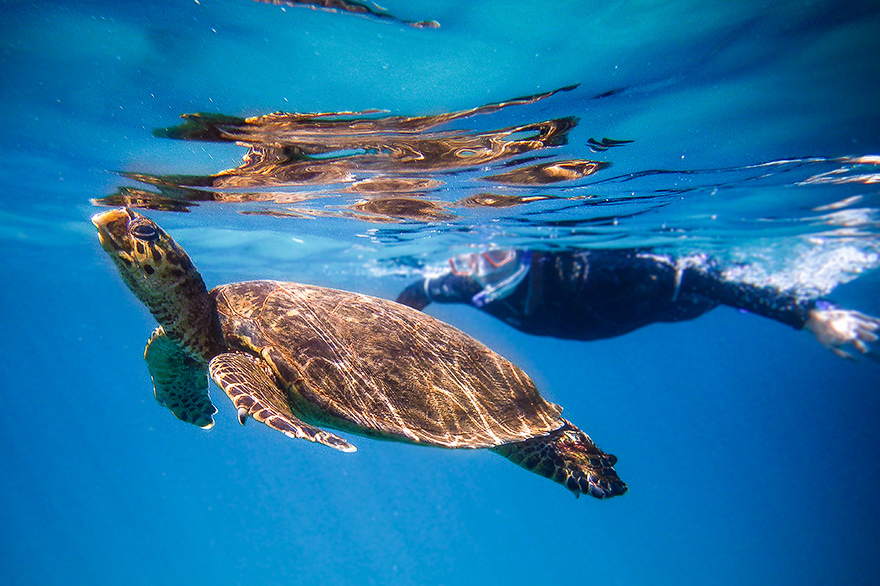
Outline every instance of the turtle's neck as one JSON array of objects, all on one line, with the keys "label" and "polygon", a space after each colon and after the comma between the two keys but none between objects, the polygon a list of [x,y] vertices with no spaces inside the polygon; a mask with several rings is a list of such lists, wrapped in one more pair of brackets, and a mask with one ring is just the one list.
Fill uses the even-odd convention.
[{"label": "turtle's neck", "polygon": [[[195,360],[206,363],[218,353],[215,332],[213,304],[201,275],[193,268],[181,278],[169,281],[167,286],[161,288],[149,289],[137,286],[133,283],[127,283],[140,300],[146,305],[159,324],[163,327],[168,338],[176,342]],[[128,275],[123,271],[123,279]]]},{"label": "turtle's neck", "polygon": [[218,353],[213,303],[201,276],[185,251],[166,233],[151,220],[128,208],[123,208],[95,215],[92,220],[97,229],[101,245],[113,261],[126,285],[148,308],[164,330],[168,339],[178,344],[192,359],[206,363]]}]

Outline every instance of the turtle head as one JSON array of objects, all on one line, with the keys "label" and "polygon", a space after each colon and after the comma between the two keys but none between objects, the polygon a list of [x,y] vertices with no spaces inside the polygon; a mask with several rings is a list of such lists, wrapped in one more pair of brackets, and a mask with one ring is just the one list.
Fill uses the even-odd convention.
[{"label": "turtle head", "polygon": [[91,220],[97,228],[101,245],[115,263],[126,283],[143,302],[143,294],[152,297],[156,292],[164,290],[188,274],[197,272],[189,257],[169,235],[150,219],[127,208],[120,208],[92,216]]},{"label": "turtle head", "polygon": [[209,319],[210,303],[205,284],[190,258],[176,242],[152,220],[127,208],[120,208],[95,215],[91,219],[97,229],[101,245],[114,262],[123,280],[132,291],[149,309],[170,336],[180,338],[185,334],[203,330],[204,321]]}]

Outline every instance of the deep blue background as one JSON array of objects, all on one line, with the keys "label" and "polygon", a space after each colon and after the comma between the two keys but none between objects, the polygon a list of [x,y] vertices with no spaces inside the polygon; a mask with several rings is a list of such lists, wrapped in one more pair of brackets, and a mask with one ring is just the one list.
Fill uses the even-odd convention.
[{"label": "deep blue background", "polygon": [[[351,456],[286,438],[259,425],[238,426],[234,410],[216,389],[218,423],[210,433],[182,424],[154,403],[141,349],[155,323],[119,280],[94,238],[89,199],[109,194],[119,182],[115,169],[210,173],[237,163],[241,149],[158,141],[149,132],[192,110],[241,114],[381,107],[405,114],[440,113],[580,82],[566,103],[596,135],[638,138],[614,163],[624,170],[683,165],[713,168],[793,156],[879,154],[877,6],[873,3],[781,3],[769,10],[756,3],[714,8],[698,3],[545,2],[390,3],[388,9],[406,19],[437,18],[442,29],[421,31],[351,16],[233,1],[122,4],[112,2],[2,3],[0,104],[4,117],[0,235],[4,277],[0,295],[0,397],[0,558],[8,584],[553,584],[877,584],[878,560],[880,365],[840,361],[802,332],[723,307],[689,324],[656,325],[615,340],[585,343],[528,337],[465,307],[430,307],[431,314],[461,327],[529,372],[546,395],[605,449],[619,456],[618,471],[631,487],[628,495],[605,502],[580,498],[487,452],[438,450],[353,438],[360,451]],[[383,255],[346,234],[373,226],[241,220],[231,209],[201,209],[190,215],[153,214],[191,254],[210,284],[264,276],[301,280],[393,297],[408,280],[364,271],[364,256]],[[839,289],[832,296],[843,304],[880,316],[876,270]],[[719,230],[722,246],[772,249],[755,229],[739,236]],[[877,207],[877,187],[860,185],[866,208]],[[425,239],[423,253],[442,257],[444,242]],[[628,87],[619,99],[591,101],[588,96]],[[668,209],[651,222],[687,221]],[[860,239],[873,239],[877,229],[868,222]],[[717,214],[739,212],[718,200]]]}]

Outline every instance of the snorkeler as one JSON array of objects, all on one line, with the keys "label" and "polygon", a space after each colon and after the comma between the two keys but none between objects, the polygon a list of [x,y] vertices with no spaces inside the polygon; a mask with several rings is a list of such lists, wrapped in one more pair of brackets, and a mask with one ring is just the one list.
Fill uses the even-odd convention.
[{"label": "snorkeler", "polygon": [[842,358],[854,358],[844,347],[849,346],[874,359],[879,357],[868,344],[878,341],[879,319],[855,311],[844,309],[824,299],[803,298],[777,290],[727,279],[715,262],[701,255],[676,258],[640,250],[577,250],[558,252],[519,250],[492,250],[484,253],[459,255],[450,259],[451,271],[435,278],[425,278],[406,287],[397,298],[398,302],[421,310],[431,302],[470,304],[526,333],[578,340],[594,340],[615,337],[653,323],[691,320],[720,305],[742,309],[794,327],[811,331],[818,341]]}]

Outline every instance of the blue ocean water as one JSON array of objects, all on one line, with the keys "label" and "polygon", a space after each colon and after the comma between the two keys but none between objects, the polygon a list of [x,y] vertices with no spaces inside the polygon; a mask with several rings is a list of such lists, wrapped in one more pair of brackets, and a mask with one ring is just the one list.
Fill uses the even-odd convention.
[{"label": "blue ocean water", "polygon": [[[286,438],[259,424],[238,425],[235,410],[215,387],[217,425],[208,432],[181,423],[155,403],[142,354],[154,319],[127,290],[99,245],[89,218],[121,186],[144,187],[119,173],[209,175],[238,166],[247,149],[232,143],[172,140],[152,134],[195,112],[243,117],[285,112],[385,111],[394,117],[439,115],[576,86],[543,99],[455,121],[448,128],[484,132],[568,117],[578,119],[565,142],[537,152],[531,163],[578,158],[611,163],[593,176],[552,185],[477,185],[478,177],[507,170],[494,164],[431,175],[443,183],[425,196],[450,214],[433,220],[364,214],[345,183],[297,187],[270,201],[200,201],[187,212],[145,211],[186,247],[210,285],[255,278],[275,278],[343,288],[391,298],[421,273],[439,270],[450,255],[489,246],[654,246],[667,253],[701,252],[746,265],[746,280],[823,295],[871,315],[880,315],[878,156],[880,152],[880,6],[875,2],[744,2],[715,6],[697,2],[385,2],[388,12],[405,21],[437,20],[440,28],[414,28],[399,21],[237,0],[145,2],[0,2],[0,103],[5,115],[0,241],[7,270],[0,293],[3,320],[0,506],[0,552],[7,584],[553,584],[876,584],[879,579],[878,364],[838,359],[804,332],[724,307],[688,323],[652,325],[620,338],[586,343],[529,336],[466,306],[430,305],[427,312],[466,331],[525,370],[602,448],[617,455],[629,493],[611,500],[574,499],[566,490],[484,451],[450,451],[353,438],[360,451],[349,455]],[[455,203],[480,191],[544,199],[507,208],[472,208]],[[631,142],[596,152],[589,145],[606,137]]]}]

